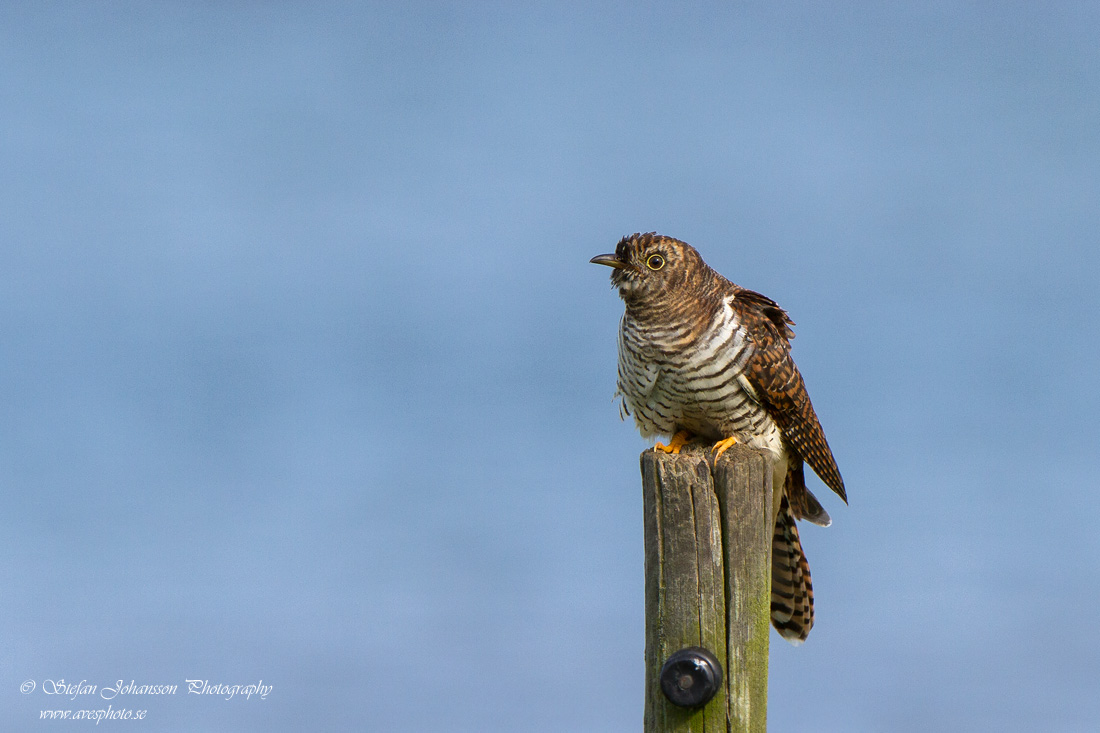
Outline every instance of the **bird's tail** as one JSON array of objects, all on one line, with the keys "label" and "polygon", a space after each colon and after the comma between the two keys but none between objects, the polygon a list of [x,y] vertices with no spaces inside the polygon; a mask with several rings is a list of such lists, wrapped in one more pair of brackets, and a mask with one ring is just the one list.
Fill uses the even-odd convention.
[{"label": "bird's tail", "polygon": [[808,563],[802,551],[793,513],[784,490],[774,529],[772,551],[771,623],[783,637],[794,644],[801,644],[807,637],[813,624],[813,591]]},{"label": "bird's tail", "polygon": [[804,472],[804,463],[800,460],[792,460],[789,465],[785,479],[784,491],[795,519],[805,519],[820,526],[827,527],[831,525],[831,519],[829,515],[816,498],[806,486]]}]

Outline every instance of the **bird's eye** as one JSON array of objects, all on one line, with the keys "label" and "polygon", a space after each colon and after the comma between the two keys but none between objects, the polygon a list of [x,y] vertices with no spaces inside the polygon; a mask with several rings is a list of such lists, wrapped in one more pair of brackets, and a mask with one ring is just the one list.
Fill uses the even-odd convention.
[{"label": "bird's eye", "polygon": [[649,269],[656,271],[661,269],[665,264],[665,259],[659,254],[651,254],[646,260],[646,264]]}]

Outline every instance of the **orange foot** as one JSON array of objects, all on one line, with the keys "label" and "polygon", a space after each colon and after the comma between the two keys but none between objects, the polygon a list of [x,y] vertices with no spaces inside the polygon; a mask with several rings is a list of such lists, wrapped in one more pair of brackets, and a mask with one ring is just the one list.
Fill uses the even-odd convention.
[{"label": "orange foot", "polygon": [[655,443],[655,450],[659,450],[666,453],[679,454],[681,447],[691,439],[691,434],[687,431],[682,430],[673,435],[668,446],[666,446],[659,442]]},{"label": "orange foot", "polygon": [[729,448],[739,442],[736,438],[732,436],[720,441],[713,446],[712,451],[715,452],[715,461]]}]

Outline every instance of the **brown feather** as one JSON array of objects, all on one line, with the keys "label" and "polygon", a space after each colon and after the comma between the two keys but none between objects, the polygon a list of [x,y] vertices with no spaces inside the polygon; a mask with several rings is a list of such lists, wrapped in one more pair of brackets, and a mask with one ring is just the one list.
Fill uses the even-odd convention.
[{"label": "brown feather", "polygon": [[774,627],[786,639],[797,644],[805,641],[812,627],[814,619],[812,583],[808,563],[802,550],[798,534],[788,501],[785,495],[782,500],[773,535],[772,562],[771,620]]},{"label": "brown feather", "polygon": [[739,289],[733,303],[747,323],[751,325],[750,335],[755,345],[746,376],[765,408],[779,427],[784,437],[800,458],[806,461],[823,481],[846,502],[845,487],[834,458],[808,394],[802,377],[791,356],[789,338],[794,335],[790,328],[793,323],[782,309],[768,298],[752,291]]}]

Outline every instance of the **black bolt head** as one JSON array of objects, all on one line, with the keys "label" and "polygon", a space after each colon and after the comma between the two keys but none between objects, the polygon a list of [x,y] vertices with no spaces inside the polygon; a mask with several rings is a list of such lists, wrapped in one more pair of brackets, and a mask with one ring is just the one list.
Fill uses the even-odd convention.
[{"label": "black bolt head", "polygon": [[669,657],[662,667],[659,677],[662,691],[668,700],[677,706],[690,708],[701,707],[711,700],[722,686],[723,675],[721,667],[716,657],[706,649],[699,647],[689,647],[676,652]]}]

